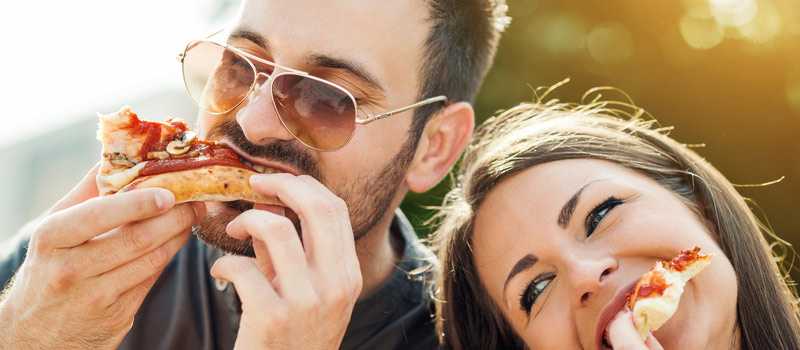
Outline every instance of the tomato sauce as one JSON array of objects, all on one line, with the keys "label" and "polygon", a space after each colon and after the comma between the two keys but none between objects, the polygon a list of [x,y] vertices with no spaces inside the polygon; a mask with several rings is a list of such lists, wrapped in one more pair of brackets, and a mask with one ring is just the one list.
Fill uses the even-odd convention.
[{"label": "tomato sauce", "polygon": [[684,271],[686,266],[687,266],[700,257],[698,255],[700,248],[696,247],[691,250],[682,250],[679,255],[672,260],[669,264],[670,268],[676,271]]},{"label": "tomato sauce", "polygon": [[221,148],[212,142],[202,141],[196,141],[190,148],[188,152],[198,152],[198,155],[184,158],[175,158],[149,161],[140,172],[140,176],[154,175],[163,173],[180,171],[215,165],[229,166],[241,168],[255,172],[254,169],[239,161],[238,157],[232,150],[225,148]]}]

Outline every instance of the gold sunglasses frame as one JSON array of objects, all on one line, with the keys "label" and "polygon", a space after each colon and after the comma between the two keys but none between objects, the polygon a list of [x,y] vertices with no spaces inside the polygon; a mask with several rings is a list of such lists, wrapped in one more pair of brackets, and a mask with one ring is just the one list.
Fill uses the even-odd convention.
[{"label": "gold sunglasses frame", "polygon": [[[355,134],[355,125],[365,125],[377,120],[383,119],[402,112],[420,107],[428,104],[442,101],[447,103],[447,97],[443,95],[432,97],[407,106],[364,118],[359,118],[357,101],[347,89],[337,84],[315,76],[303,71],[283,66],[251,54],[228,44],[220,43],[206,39],[192,40],[177,57],[182,66],[182,74],[186,90],[194,104],[207,113],[215,115],[225,114],[239,107],[255,90],[258,94],[257,86],[262,85],[258,83],[259,76],[263,75],[269,83],[269,89],[275,111],[284,128],[297,140],[309,148],[320,151],[334,151],[345,147]],[[298,137],[287,125],[277,108],[273,88],[274,79],[284,75],[294,75],[315,80],[333,87],[345,93],[351,100],[354,106],[354,114],[355,124],[347,140],[340,146],[330,149],[322,149],[310,145]],[[225,50],[229,50],[244,58],[254,73],[254,78],[248,91],[239,102],[227,110],[219,112],[211,112],[202,107],[191,94],[186,79],[184,61],[186,54],[189,50],[200,43],[207,43],[221,47]],[[284,71],[272,75],[258,71],[253,61],[273,67],[273,71],[278,68]]]}]

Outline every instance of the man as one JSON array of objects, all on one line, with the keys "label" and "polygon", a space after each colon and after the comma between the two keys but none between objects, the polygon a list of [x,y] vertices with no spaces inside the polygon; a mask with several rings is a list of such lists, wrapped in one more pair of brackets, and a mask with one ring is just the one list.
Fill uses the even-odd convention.
[{"label": "man", "polygon": [[[188,91],[201,108],[198,129],[202,137],[226,143],[246,161],[286,172],[253,176],[250,181],[255,191],[280,199],[288,209],[244,202],[175,204],[170,191],[147,189],[98,198],[92,171],[32,232],[29,243],[22,237],[17,250],[3,257],[0,278],[5,282],[16,272],[0,303],[0,337],[8,348],[159,348],[182,349],[252,348],[434,348],[435,344],[426,274],[436,262],[419,243],[397,207],[408,190],[423,192],[436,184],[453,165],[471,134],[474,122],[471,102],[490,63],[505,20],[503,3],[485,0],[334,1],[244,1],[235,23],[223,39],[229,47],[208,42],[191,43],[183,57],[186,81],[201,81]],[[210,61],[199,47],[210,49],[221,57]],[[215,248],[202,244],[189,231],[204,241]]]}]

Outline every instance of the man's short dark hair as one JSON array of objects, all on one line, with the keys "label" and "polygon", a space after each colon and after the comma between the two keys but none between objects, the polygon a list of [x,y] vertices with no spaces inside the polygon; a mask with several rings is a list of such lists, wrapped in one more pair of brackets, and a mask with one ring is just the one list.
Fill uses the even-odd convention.
[{"label": "man's short dark hair", "polygon": [[[472,103],[478,93],[481,83],[493,60],[500,34],[510,22],[506,14],[507,6],[504,0],[426,0],[429,7],[431,28],[424,44],[424,52],[419,74],[420,78],[419,99],[445,94],[450,102],[464,101]],[[415,110],[412,126],[412,137],[418,139],[429,117],[443,105],[434,103]]]}]

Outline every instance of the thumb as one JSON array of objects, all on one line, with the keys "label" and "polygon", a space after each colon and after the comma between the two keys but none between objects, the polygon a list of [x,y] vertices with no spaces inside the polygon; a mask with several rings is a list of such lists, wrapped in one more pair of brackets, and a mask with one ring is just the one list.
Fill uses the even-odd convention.
[{"label": "thumb", "polygon": [[613,349],[618,350],[648,350],[648,348],[641,339],[633,321],[632,313],[627,311],[620,311],[609,324],[606,329],[608,337],[608,340]]},{"label": "thumb", "polygon": [[101,163],[98,162],[71,191],[54,205],[49,212],[51,214],[66,209],[83,202],[93,197],[97,197],[99,193],[96,182],[96,176]]}]

